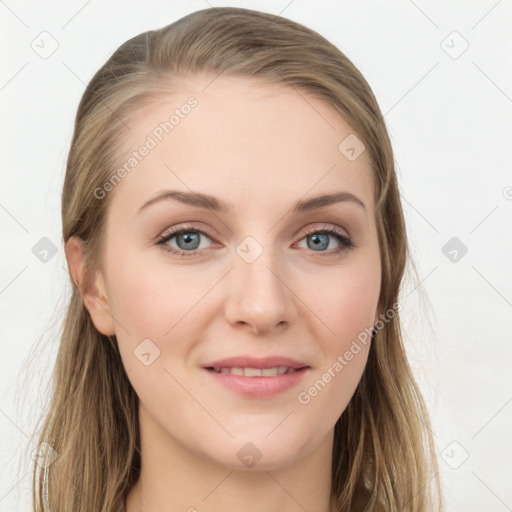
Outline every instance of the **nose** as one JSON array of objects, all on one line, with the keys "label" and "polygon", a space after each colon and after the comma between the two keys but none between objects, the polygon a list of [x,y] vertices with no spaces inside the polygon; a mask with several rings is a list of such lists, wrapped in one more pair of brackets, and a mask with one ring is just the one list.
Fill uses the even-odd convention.
[{"label": "nose", "polygon": [[242,326],[258,334],[269,334],[282,330],[294,320],[296,313],[293,299],[294,295],[286,281],[285,273],[282,269],[269,249],[265,249],[256,260],[249,262],[235,253],[234,267],[228,276],[229,298],[225,312],[228,322],[235,326]]}]

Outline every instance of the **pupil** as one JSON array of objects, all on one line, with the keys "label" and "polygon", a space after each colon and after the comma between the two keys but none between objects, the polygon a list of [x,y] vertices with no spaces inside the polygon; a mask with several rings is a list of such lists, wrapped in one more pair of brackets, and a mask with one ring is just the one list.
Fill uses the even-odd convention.
[{"label": "pupil", "polygon": [[[193,234],[187,233],[183,235],[182,234],[182,238],[186,241],[185,242],[187,249],[192,241],[193,244],[195,240],[197,243],[198,235],[199,234]],[[179,241],[179,236],[178,239]]]},{"label": "pupil", "polygon": [[[311,235],[311,237],[314,241],[312,246],[318,248],[320,243],[321,246],[323,243],[324,247],[322,248],[326,248],[328,244],[328,238],[326,234],[322,234],[318,235],[319,234],[313,234],[315,235]],[[322,240],[320,237],[323,237],[323,242]]]}]

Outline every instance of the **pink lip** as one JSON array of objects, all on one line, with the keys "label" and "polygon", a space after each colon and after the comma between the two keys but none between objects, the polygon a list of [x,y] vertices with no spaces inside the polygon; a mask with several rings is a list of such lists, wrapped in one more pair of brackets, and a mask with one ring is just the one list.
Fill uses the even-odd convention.
[{"label": "pink lip", "polygon": [[[257,358],[243,356],[225,359],[202,365],[203,369],[214,379],[222,385],[235,392],[245,397],[256,398],[269,398],[295,386],[302,380],[309,371],[310,367],[303,363],[284,357],[279,357]],[[246,368],[245,367],[266,369],[279,366],[286,366],[297,370],[291,373],[273,376],[249,377],[237,375],[218,373],[211,368],[234,367]]]}]

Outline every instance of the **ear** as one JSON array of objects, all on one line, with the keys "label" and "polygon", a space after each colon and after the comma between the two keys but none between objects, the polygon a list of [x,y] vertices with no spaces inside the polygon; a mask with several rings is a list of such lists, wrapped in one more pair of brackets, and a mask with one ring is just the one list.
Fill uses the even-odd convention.
[{"label": "ear", "polygon": [[94,325],[99,332],[108,336],[115,334],[114,321],[110,308],[103,277],[100,272],[95,270],[91,272],[95,275],[86,287],[87,282],[85,272],[83,242],[79,237],[73,236],[65,243],[65,252],[69,270],[73,281],[78,288],[85,306],[89,312]]}]

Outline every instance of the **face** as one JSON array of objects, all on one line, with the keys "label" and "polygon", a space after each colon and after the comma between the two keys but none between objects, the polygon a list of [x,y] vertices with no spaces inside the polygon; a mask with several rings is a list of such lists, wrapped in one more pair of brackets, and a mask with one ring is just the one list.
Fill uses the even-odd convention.
[{"label": "face", "polygon": [[[120,164],[129,163],[115,188],[103,187],[109,203],[102,268],[98,288],[104,292],[111,325],[92,314],[99,330],[115,332],[125,368],[141,403],[141,421],[170,446],[178,446],[197,456],[231,468],[249,469],[256,460],[258,469],[274,469],[293,463],[327,442],[331,447],[333,428],[354,392],[366,364],[369,344],[352,343],[376,323],[381,270],[374,212],[372,176],[367,152],[352,160],[339,150],[340,143],[354,131],[330,105],[284,85],[268,85],[245,78],[197,76],[182,80],[178,90],[139,112],[129,123],[130,129]],[[330,204],[307,203],[312,197],[340,193],[339,200]],[[208,195],[209,200],[194,198],[193,194]],[[174,191],[165,198],[157,198],[166,191]]]}]

